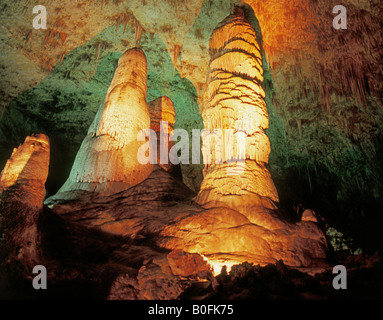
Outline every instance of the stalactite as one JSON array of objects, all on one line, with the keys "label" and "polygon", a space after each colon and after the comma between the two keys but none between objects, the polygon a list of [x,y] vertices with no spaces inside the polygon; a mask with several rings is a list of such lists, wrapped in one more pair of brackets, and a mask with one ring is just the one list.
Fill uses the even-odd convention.
[{"label": "stalactite", "polygon": [[98,43],[97,47],[96,56],[96,62],[98,62],[100,57],[101,49],[101,43]]},{"label": "stalactite", "polygon": [[141,25],[137,19],[135,21],[135,42],[137,47],[140,47],[140,45],[143,29]]},{"label": "stalactite", "polygon": [[172,60],[173,64],[173,74],[174,76],[175,72],[176,67],[180,52],[181,46],[177,44],[174,47],[173,62]]},{"label": "stalactite", "polygon": [[61,65],[67,53],[68,52],[63,52],[60,57],[60,65]]},{"label": "stalactite", "polygon": [[327,85],[326,84],[323,88],[323,96],[326,107],[327,112],[330,113],[330,106],[329,93],[329,89]]},{"label": "stalactite", "polygon": [[56,61],[54,58],[48,58],[44,56],[41,61],[42,67],[46,70],[50,72],[51,71],[52,71]]},{"label": "stalactite", "polygon": [[300,119],[298,119],[296,120],[299,133],[300,139],[301,141],[302,139],[302,120]]},{"label": "stalactite", "polygon": [[123,32],[125,32],[127,25],[131,18],[131,15],[128,13],[121,13],[113,17],[116,21],[116,33],[121,24],[125,25],[124,26]]},{"label": "stalactite", "polygon": [[352,96],[357,104],[366,108],[367,104],[367,86],[364,73],[362,66],[358,60],[353,58],[346,58],[335,67],[335,76],[330,78],[328,75],[329,71],[322,66],[319,71],[318,76],[318,82],[311,85],[313,92],[313,87],[317,87],[319,90],[319,96],[326,107],[327,112],[330,112],[330,95],[335,94],[338,101],[339,96],[348,97]]},{"label": "stalactite", "polygon": [[66,40],[68,36],[69,35],[63,32],[60,32],[59,36],[60,38],[60,45],[63,45]]}]

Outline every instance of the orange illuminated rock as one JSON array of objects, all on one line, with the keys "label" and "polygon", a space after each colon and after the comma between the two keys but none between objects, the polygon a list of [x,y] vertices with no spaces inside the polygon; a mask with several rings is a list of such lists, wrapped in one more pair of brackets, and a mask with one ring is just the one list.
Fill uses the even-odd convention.
[{"label": "orange illuminated rock", "polygon": [[5,191],[14,192],[17,190],[18,197],[18,201],[22,202],[34,207],[40,207],[42,206],[45,194],[45,184],[48,174],[50,152],[49,141],[48,137],[43,134],[38,134],[26,138],[24,144],[14,150],[10,158],[7,162],[0,176],[0,194],[5,193]]},{"label": "orange illuminated rock", "polygon": [[48,137],[43,134],[38,134],[26,138],[24,143],[19,147],[13,151],[11,158],[7,161],[6,165],[0,176],[0,230],[4,231],[2,243],[3,253],[7,262],[16,260],[28,268],[28,277],[32,269],[39,262],[41,257],[40,238],[38,223],[43,207],[43,202],[45,195],[45,184],[48,174],[50,151],[49,141]]},{"label": "orange illuminated rock", "polygon": [[[145,97],[146,86],[141,85],[145,80],[140,67],[132,69],[126,67],[126,80],[134,76],[137,81],[125,83],[127,90],[119,88],[119,79],[124,78],[124,72],[121,68],[128,57],[134,57],[135,61],[146,61],[140,50],[128,51],[126,59],[122,57],[106,99],[105,107],[100,110],[79,152],[69,180],[65,186],[72,198],[75,190],[95,191],[102,190],[96,197],[92,194],[56,204],[51,211],[64,216],[68,220],[136,240],[150,236],[157,245],[178,252],[199,253],[217,273],[223,265],[232,266],[246,261],[263,265],[282,259],[286,265],[299,267],[312,265],[318,259],[326,259],[327,241],[317,222],[305,218],[297,223],[286,222],[277,208],[278,195],[267,166],[271,146],[265,131],[269,125],[264,92],[261,86],[263,79],[261,53],[252,27],[245,19],[242,9],[236,8],[233,14],[228,17],[218,26],[211,39],[211,62],[207,88],[201,112],[206,130],[203,134],[202,154],[205,160],[210,160],[205,164],[204,177],[199,194],[191,201],[192,193],[160,166],[136,166],[130,152],[136,157],[138,146],[130,140],[137,127],[130,125],[133,121],[147,124],[141,129],[152,128],[157,134],[157,143],[162,142],[161,131],[172,133],[174,120],[174,109],[170,99],[162,97],[150,104],[150,113],[146,103],[131,105],[132,113],[122,107],[123,93],[129,97],[137,97],[129,100],[143,102],[138,97]],[[167,257],[169,263],[162,259],[145,262],[135,281],[139,287],[143,298],[163,298],[160,288],[173,282],[175,273],[193,274],[193,268],[181,268],[184,262],[198,267],[199,263],[194,257],[174,254]],[[177,298],[181,288],[176,288],[165,295]],[[161,120],[167,120],[170,126],[162,129],[159,124]],[[129,189],[114,195],[109,194],[124,187]],[[119,161],[126,160],[121,168]],[[129,290],[128,296],[136,294]],[[222,139],[223,144],[214,143]]]},{"label": "orange illuminated rock", "polygon": [[104,104],[100,108],[78,152],[69,177],[55,198],[65,197],[64,192],[68,197],[73,198],[70,192],[77,190],[89,191],[106,194],[112,194],[131,187],[146,179],[153,169],[152,164],[140,164],[137,154],[139,148],[144,142],[138,141],[137,136],[141,130],[150,128],[150,119],[148,107],[146,100],[147,82],[147,63],[145,55],[141,49],[134,48],[125,52],[121,57],[113,79],[106,96]]},{"label": "orange illuminated rock", "polygon": [[191,284],[191,280],[194,282],[199,279],[206,279],[209,271],[210,273],[210,267],[199,254],[195,254],[187,253],[181,250],[175,250],[167,254],[158,254],[145,262],[138,272],[137,279],[127,274],[123,274],[116,278],[111,286],[108,299],[113,300],[131,300],[135,299],[142,300],[166,300],[177,299]]},{"label": "orange illuminated rock", "polygon": [[[159,243],[169,249],[181,249],[188,252],[202,254],[218,274],[224,264],[229,268],[234,265],[247,261],[256,264],[265,265],[282,259],[286,265],[297,267],[313,265],[319,260],[325,260],[328,247],[326,237],[317,224],[311,221],[302,221],[295,224],[284,221],[280,218],[277,211],[268,210],[260,206],[247,207],[248,212],[240,212],[234,208],[223,207],[222,203],[216,202],[213,206],[201,212],[195,212],[176,219],[176,223],[167,225],[161,234],[165,237]],[[249,212],[253,212],[253,216],[245,217]],[[243,201],[250,200],[245,197]]]},{"label": "orange illuminated rock", "polygon": [[[157,162],[164,170],[169,171],[172,167],[172,165],[168,158],[168,154],[174,143],[173,141],[169,139],[173,134],[174,125],[175,121],[175,109],[173,103],[170,98],[164,96],[154,100],[149,103],[149,109],[151,121],[151,129],[155,131],[157,135]],[[161,161],[161,152],[166,154],[167,161]]]},{"label": "orange illuminated rock", "polygon": [[[227,17],[215,30],[210,41],[211,63],[204,103],[201,108],[205,128],[212,133],[204,137],[202,150],[205,162],[204,178],[200,191],[195,200],[204,207],[203,211],[189,213],[179,217],[174,224],[169,224],[162,232],[161,245],[169,249],[179,249],[203,255],[217,274],[225,264],[229,268],[244,261],[265,265],[282,259],[285,264],[292,266],[308,266],[318,259],[326,259],[327,242],[324,234],[317,223],[306,218],[295,224],[285,221],[277,209],[278,195],[267,166],[270,149],[270,144],[265,131],[268,127],[268,116],[265,100],[265,93],[261,86],[263,79],[260,49],[255,37],[255,32],[245,18],[241,8],[236,8],[233,14]],[[224,132],[229,130],[235,133],[231,137]],[[242,142],[244,148],[237,148]],[[206,138],[214,139],[213,143]]]},{"label": "orange illuminated rock", "polygon": [[[222,139],[222,150],[218,150],[217,144],[207,145],[206,140],[202,149],[206,160],[211,160],[211,164],[205,162],[204,178],[197,199],[198,203],[205,204],[211,201],[220,201],[227,202],[231,205],[241,205],[243,200],[233,198],[232,195],[251,195],[247,201],[264,205],[270,208],[275,208],[274,203],[278,202],[278,195],[268,170],[265,165],[268,161],[270,150],[270,143],[264,130],[269,126],[268,115],[264,99],[265,93],[261,86],[263,79],[262,57],[254,29],[246,20],[242,8],[236,8],[234,13],[220,23],[212,35],[210,42],[211,59],[209,68],[208,85],[201,111],[204,122],[205,128],[211,132],[218,129],[223,131],[232,130],[233,134],[232,141],[223,132]],[[241,155],[238,146],[241,142],[234,137],[238,133],[244,133],[244,151]],[[233,161],[243,159],[243,168],[242,173],[235,168],[240,164]],[[231,176],[230,171],[236,173]]]}]

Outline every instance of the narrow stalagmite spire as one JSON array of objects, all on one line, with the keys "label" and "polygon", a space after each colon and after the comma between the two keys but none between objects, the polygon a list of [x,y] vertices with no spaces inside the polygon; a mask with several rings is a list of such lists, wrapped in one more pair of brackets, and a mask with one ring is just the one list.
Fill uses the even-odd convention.
[{"label": "narrow stalagmite spire", "polygon": [[[172,168],[172,164],[168,159],[168,154],[174,143],[170,138],[173,134],[174,125],[175,121],[175,109],[173,103],[170,98],[164,96],[158,98],[154,100],[149,103],[149,109],[151,121],[151,129],[155,131],[157,136],[157,162],[164,170],[168,171]],[[167,161],[161,161],[161,152],[166,160]]]},{"label": "narrow stalagmite spire", "polygon": [[[69,177],[67,181],[54,198],[65,198],[62,193],[68,191],[81,190],[111,194],[126,189],[143,181],[152,172],[152,164],[140,164],[137,158],[137,151],[144,142],[137,141],[137,135],[141,130],[150,128],[150,119],[148,107],[146,100],[147,82],[147,62],[144,52],[140,49],[135,48],[127,51],[121,56],[114,77],[108,90],[104,103],[100,108],[78,152]],[[74,193],[66,193],[72,198]]]},{"label": "narrow stalagmite spire", "polygon": [[[204,142],[203,151],[205,159],[213,159],[212,163],[205,164],[204,178],[197,201],[202,204],[212,201],[232,202],[235,195],[251,196],[252,202],[258,202],[267,207],[274,208],[274,203],[278,201],[278,196],[269,172],[266,167],[270,151],[270,144],[265,131],[269,123],[265,100],[265,93],[261,85],[263,77],[262,57],[254,30],[245,18],[243,9],[236,7],[234,13],[220,23],[213,33],[209,44],[211,57],[208,78],[208,84],[201,110],[205,128],[211,132],[217,130],[222,132],[223,148],[219,151],[216,143],[208,145]],[[243,173],[233,175],[227,174],[230,168],[234,168],[240,164],[231,160],[241,159],[245,160]],[[236,134],[244,134],[244,149],[242,158],[239,149]],[[233,132],[234,142],[228,139],[224,132],[229,130]],[[233,143],[230,152],[223,152],[231,148],[229,143]]]}]

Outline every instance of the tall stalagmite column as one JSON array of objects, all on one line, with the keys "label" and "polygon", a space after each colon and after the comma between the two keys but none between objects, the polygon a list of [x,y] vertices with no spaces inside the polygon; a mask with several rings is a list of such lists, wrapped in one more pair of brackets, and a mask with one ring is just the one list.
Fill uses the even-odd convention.
[{"label": "tall stalagmite column", "polygon": [[234,12],[220,23],[213,33],[210,42],[210,51],[211,57],[208,84],[201,111],[207,133],[203,133],[203,153],[205,163],[204,178],[196,201],[204,207],[202,211],[179,220],[173,225],[169,225],[162,233],[167,236],[161,245],[169,249],[181,249],[202,254],[214,268],[216,272],[220,272],[222,265],[231,266],[245,261],[263,265],[276,262],[281,259],[289,266],[308,266],[316,259],[325,259],[327,247],[326,239],[318,224],[312,221],[301,221],[295,224],[285,221],[277,208],[278,196],[269,172],[266,166],[270,151],[270,144],[264,130],[268,127],[268,115],[265,102],[265,93],[261,86],[263,80],[262,57],[254,30],[246,20],[243,9],[235,8]]},{"label": "tall stalagmite column", "polygon": [[[253,205],[258,203],[267,208],[275,208],[275,204],[278,200],[278,195],[266,165],[268,161],[270,150],[270,144],[265,131],[269,123],[265,100],[265,93],[261,85],[263,79],[262,56],[253,27],[246,20],[243,9],[236,7],[233,13],[221,22],[214,31],[210,40],[210,53],[211,57],[208,78],[208,85],[201,110],[205,128],[211,132],[216,138],[215,142],[208,144],[206,138],[202,149],[205,161],[212,159],[210,164],[205,163],[204,178],[201,188],[196,200],[202,205],[212,201],[222,201],[234,206],[245,203]],[[242,134],[244,141],[244,151],[242,155],[239,146]],[[235,160],[244,159],[244,170],[240,170],[241,163]],[[233,131],[231,140],[225,132]],[[222,146],[218,143],[221,138],[223,142]],[[233,148],[229,146],[233,140]]]},{"label": "tall stalagmite column", "polygon": [[[137,151],[144,142],[137,141],[137,135],[141,130],[150,128],[150,119],[148,107],[146,100],[147,82],[147,61],[144,53],[141,49],[135,48],[127,51],[121,56],[111,84],[107,92],[104,104],[99,110],[77,155],[68,180],[60,190],[59,193],[68,191],[81,190],[100,192],[107,194],[115,193],[135,185],[146,179],[152,171],[152,164],[140,164],[137,158]],[[57,194],[55,198],[61,198]]]},{"label": "tall stalagmite column", "polygon": [[[157,136],[157,142],[156,146],[157,150],[157,164],[167,171],[171,171],[173,165],[168,159],[169,152],[175,143],[169,139],[173,134],[175,119],[175,109],[173,103],[169,97],[163,96],[154,100],[149,103],[149,110],[151,121],[151,129],[155,131]],[[166,154],[167,161],[161,161],[161,153]]]}]

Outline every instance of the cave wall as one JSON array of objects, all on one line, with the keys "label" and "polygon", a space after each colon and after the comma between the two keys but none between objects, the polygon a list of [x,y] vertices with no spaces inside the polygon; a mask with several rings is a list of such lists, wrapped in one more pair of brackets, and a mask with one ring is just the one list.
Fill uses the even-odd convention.
[{"label": "cave wall", "polygon": [[[356,245],[374,249],[382,245],[378,231],[382,218],[379,213],[383,202],[382,85],[383,76],[381,67],[382,27],[382,3],[377,0],[372,1],[352,0],[344,1],[348,15],[348,30],[336,30],[332,29],[332,9],[338,2],[333,0],[265,1],[245,0],[246,15],[256,32],[263,51],[264,83],[270,127],[266,132],[271,142],[269,169],[278,191],[282,209],[294,216],[293,203],[313,209],[338,229],[355,238]],[[93,1],[38,1],[48,9],[48,30],[36,30],[32,28],[32,7],[38,3],[24,0],[15,5],[12,1],[2,1],[0,15],[2,22],[0,47],[3,53],[0,59],[1,116],[0,127],[0,167],[2,168],[12,152],[29,134],[42,132],[49,136],[51,144],[51,163],[47,186],[48,194],[54,194],[67,178],[76,153],[96,112],[103,100],[122,52],[137,44],[137,36],[148,61],[148,102],[165,95],[173,101],[176,112],[175,128],[203,129],[199,108],[205,87],[209,58],[208,43],[215,25],[228,15],[233,4],[241,1],[211,0],[186,2],[177,0]],[[183,181],[191,189],[198,191],[202,178],[202,165],[182,165]]]},{"label": "cave wall", "polygon": [[271,142],[270,169],[282,203],[289,208],[295,201],[315,210],[324,216],[328,222],[357,238],[360,245],[382,246],[376,227],[383,221],[379,213],[382,203],[382,115],[382,73],[380,69],[382,38],[382,4],[378,1],[346,1],[342,3],[347,9],[347,30],[335,30],[332,26],[332,8],[340,3],[336,1],[301,1],[269,1],[266,7],[258,1],[246,1],[253,8],[261,26],[266,59],[269,66],[269,76],[265,75],[264,87],[267,93],[270,121],[269,137]]}]

